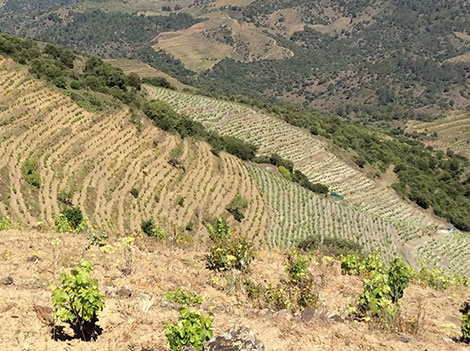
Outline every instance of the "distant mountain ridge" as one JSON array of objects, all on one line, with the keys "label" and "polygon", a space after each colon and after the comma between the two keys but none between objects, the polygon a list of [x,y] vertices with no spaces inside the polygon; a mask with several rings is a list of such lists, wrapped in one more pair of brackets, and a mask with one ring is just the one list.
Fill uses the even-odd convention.
[{"label": "distant mountain ridge", "polygon": [[258,98],[277,98],[330,111],[360,122],[393,125],[404,119],[427,119],[449,109],[469,107],[470,103],[469,93],[470,63],[467,58],[470,48],[468,19],[470,11],[464,0],[445,2],[433,0],[416,1],[366,0],[352,2],[323,0],[318,2],[299,0],[277,0],[199,1],[178,0],[169,4],[163,1],[103,1],[49,0],[37,4],[21,0],[8,0],[0,10],[0,30],[59,43],[78,50],[106,57],[137,58],[186,80],[229,95],[241,94]]}]

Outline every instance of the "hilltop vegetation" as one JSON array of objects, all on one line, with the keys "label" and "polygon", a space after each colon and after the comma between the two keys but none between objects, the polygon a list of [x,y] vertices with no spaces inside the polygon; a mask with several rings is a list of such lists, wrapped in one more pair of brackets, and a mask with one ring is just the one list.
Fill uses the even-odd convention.
[{"label": "hilltop vegetation", "polygon": [[[467,107],[470,101],[468,93],[469,61],[464,59],[469,49],[467,18],[470,14],[464,0],[444,4],[432,0],[420,1],[392,1],[372,0],[351,2],[291,0],[287,1],[259,0],[228,5],[221,2],[177,1],[171,6],[165,3],[144,1],[123,3],[108,1],[91,2],[50,0],[39,7],[19,0],[8,0],[0,10],[2,18],[1,30],[59,43],[80,51],[106,57],[116,56],[137,58],[177,75],[185,81],[195,80],[201,88],[230,95],[242,94],[260,99],[278,98],[327,110],[359,122],[392,125],[403,119],[427,119],[449,109]],[[202,71],[196,79],[192,70]],[[273,47],[281,52],[272,53]]]}]

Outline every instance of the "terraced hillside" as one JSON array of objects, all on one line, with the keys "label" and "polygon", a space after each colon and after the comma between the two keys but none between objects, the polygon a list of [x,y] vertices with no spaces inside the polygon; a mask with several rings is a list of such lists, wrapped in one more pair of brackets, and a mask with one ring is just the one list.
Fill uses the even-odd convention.
[{"label": "terraced hillside", "polygon": [[[252,236],[258,235],[273,247],[288,248],[309,235],[316,234],[325,237],[347,238],[363,244],[369,249],[381,246],[386,256],[390,257],[399,251],[400,240],[394,225],[339,202],[316,195],[258,166],[244,163],[234,156],[224,153],[217,157],[211,152],[208,144],[181,138],[161,131],[144,118],[140,126],[131,122],[130,112],[125,108],[97,113],[88,112],[79,107],[59,90],[31,77],[25,69],[4,58],[0,62],[0,176],[0,216],[9,216],[18,227],[30,227],[40,222],[53,229],[55,217],[61,210],[60,196],[64,192],[72,194],[72,202],[83,210],[90,224],[112,231],[140,231],[140,221],[153,218],[171,234],[184,233],[187,224],[193,220],[195,233],[204,233],[204,222],[218,216],[226,214],[225,208],[238,192],[248,200],[247,216],[240,224],[232,220],[237,229]],[[40,176],[36,186],[25,180],[25,164],[31,164]],[[168,162],[177,152],[185,169],[172,167]],[[136,198],[130,193],[133,188],[139,190]]]},{"label": "terraced hillside", "polygon": [[[329,186],[333,190],[345,195],[348,202],[361,211],[394,227],[401,242],[412,251],[422,246],[420,259],[431,261],[435,257],[450,254],[453,250],[446,251],[435,249],[439,246],[446,245],[464,247],[468,247],[470,241],[467,236],[454,242],[454,236],[443,239],[436,237],[434,241],[430,241],[438,232],[439,228],[446,228],[445,223],[410,203],[403,200],[385,182],[376,182],[366,177],[354,166],[335,155],[328,143],[315,137],[303,130],[271,116],[261,113],[243,105],[185,93],[179,93],[170,90],[146,86],[146,92],[150,98],[164,100],[173,105],[179,112],[187,115],[224,134],[235,136],[248,141],[258,146],[260,154],[269,154],[274,152],[294,162],[296,168],[302,171],[313,182],[319,182]],[[381,237],[379,241],[384,242],[388,240]],[[439,261],[444,264],[445,260]]]},{"label": "terraced hillside", "polygon": [[447,117],[430,122],[409,121],[407,125],[407,131],[412,132],[424,133],[426,135],[425,139],[425,143],[432,146],[437,149],[445,151],[449,150],[462,155],[470,159],[470,113],[462,111],[456,111],[449,114]]},{"label": "terraced hillside", "polygon": [[[2,60],[0,79],[1,101],[0,126],[1,215],[10,217],[15,224],[30,226],[39,221],[53,227],[54,217],[60,212],[58,196],[61,192],[73,193],[72,201],[83,209],[90,222],[99,226],[121,231],[131,231],[140,230],[140,220],[154,218],[168,230],[175,232],[193,219],[196,229],[200,228],[203,219],[222,214],[226,206],[238,192],[248,200],[247,217],[240,229],[253,235],[257,232],[264,236],[267,225],[267,210],[245,166],[237,158],[224,153],[218,158],[211,153],[208,144],[191,142],[163,132],[144,121],[140,131],[131,121],[130,112],[124,108],[99,114],[86,112],[61,93],[46,87],[45,83],[31,78],[27,73],[19,71],[9,60]],[[35,164],[40,175],[40,184],[38,189],[24,181],[24,165],[27,160]],[[168,163],[171,153],[177,146],[183,148],[180,158],[186,170],[177,169]],[[139,191],[137,199],[129,192],[133,187]],[[184,197],[184,206],[176,204]]]}]

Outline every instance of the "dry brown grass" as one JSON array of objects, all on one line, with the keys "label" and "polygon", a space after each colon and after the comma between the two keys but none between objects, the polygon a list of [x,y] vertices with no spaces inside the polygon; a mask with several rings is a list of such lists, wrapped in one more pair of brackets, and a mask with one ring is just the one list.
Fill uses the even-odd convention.
[{"label": "dry brown grass", "polygon": [[[219,333],[236,324],[242,324],[254,330],[265,344],[267,351],[295,349],[299,351],[324,350],[466,350],[465,346],[452,341],[450,336],[458,334],[458,307],[469,293],[468,289],[448,290],[443,292],[411,286],[406,290],[402,303],[404,316],[417,316],[420,300],[426,314],[419,334],[388,333],[372,328],[368,324],[347,321],[348,306],[355,303],[355,295],[361,291],[363,285],[357,277],[341,276],[338,262],[310,266],[311,273],[326,275],[325,284],[320,291],[321,304],[318,314],[311,322],[305,323],[300,318],[283,311],[279,313],[256,309],[244,293],[236,289],[224,289],[225,276],[205,270],[204,255],[206,249],[203,245],[183,249],[146,238],[136,237],[132,250],[132,270],[130,274],[123,271],[124,252],[121,246],[122,238],[118,236],[110,237],[105,250],[92,245],[81,235],[9,230],[0,233],[0,278],[12,276],[13,285],[0,285],[0,319],[1,331],[0,346],[2,350],[117,350],[168,349],[164,333],[164,323],[177,320],[178,310],[163,299],[164,292],[180,287],[191,290],[203,296],[202,310],[207,314],[212,313],[214,332]],[[95,343],[85,343],[77,340],[58,342],[51,340],[51,332],[47,324],[47,311],[51,308],[49,284],[54,281],[60,272],[83,258],[90,260],[94,269],[93,276],[98,279],[101,291],[128,286],[132,291],[132,297],[109,296],[99,322],[104,331]],[[280,253],[260,251],[247,278],[259,282],[266,280],[273,283],[285,278],[284,266],[286,257]],[[36,260],[27,260],[35,254]]]}]

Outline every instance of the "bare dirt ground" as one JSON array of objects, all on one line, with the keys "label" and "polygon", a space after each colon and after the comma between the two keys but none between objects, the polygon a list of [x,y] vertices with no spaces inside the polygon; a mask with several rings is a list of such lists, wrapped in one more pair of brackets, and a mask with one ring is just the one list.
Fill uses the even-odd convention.
[{"label": "bare dirt ground", "polygon": [[[236,324],[242,324],[254,330],[265,344],[267,350],[382,350],[468,350],[469,346],[453,341],[452,337],[459,335],[459,307],[470,292],[468,288],[452,288],[443,292],[412,285],[406,290],[402,303],[404,316],[416,317],[420,309],[425,312],[418,334],[388,333],[369,328],[368,324],[345,320],[349,304],[354,304],[355,295],[361,291],[362,284],[358,277],[341,276],[338,262],[312,264],[310,268],[315,275],[323,275],[326,283],[320,291],[321,303],[316,316],[308,323],[286,311],[276,312],[257,309],[237,287],[235,273],[228,277],[208,271],[205,267],[204,255],[206,251],[205,245],[181,248],[146,238],[137,237],[132,247],[132,254],[126,253],[120,237],[108,238],[108,245],[101,248],[91,245],[84,235],[12,230],[0,232],[0,350],[169,350],[163,330],[165,323],[177,320],[177,307],[163,299],[163,293],[181,287],[194,291],[203,296],[204,301],[200,308],[207,314],[212,314],[214,333],[218,334]],[[54,341],[47,323],[49,314],[44,312],[51,308],[49,285],[54,282],[59,273],[82,258],[90,260],[94,268],[93,276],[99,280],[101,292],[109,291],[105,309],[101,314],[99,324],[104,330],[96,342],[88,343],[76,340]],[[275,283],[286,278],[284,271],[285,257],[279,252],[263,251],[258,253],[248,277],[254,281]],[[125,286],[132,291],[131,297],[109,294],[114,288],[119,289]],[[6,285],[6,277],[12,277],[13,283]],[[130,268],[130,274],[126,274],[125,268]]]}]

